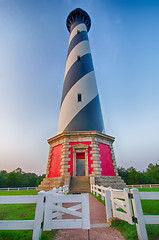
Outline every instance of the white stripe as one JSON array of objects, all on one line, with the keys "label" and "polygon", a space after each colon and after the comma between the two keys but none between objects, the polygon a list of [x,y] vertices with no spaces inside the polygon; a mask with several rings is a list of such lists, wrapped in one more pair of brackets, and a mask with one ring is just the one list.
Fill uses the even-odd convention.
[{"label": "white stripe", "polygon": [[64,79],[66,75],[71,66],[77,61],[77,56],[79,55],[81,57],[86,54],[89,53],[90,53],[90,48],[88,40],[84,40],[86,41],[83,41],[78,44],[73,48],[68,57],[66,64],[65,74]]},{"label": "white stripe", "polygon": [[[96,97],[98,93],[95,77],[94,71],[90,72],[80,79],[69,91],[64,99],[64,100],[61,107],[59,118],[58,130],[58,134],[62,133],[63,131],[66,127],[77,114],[82,109],[92,100]],[[77,101],[77,94],[80,93],[82,94],[82,101],[80,102]]]},{"label": "white stripe", "polygon": [[70,45],[70,43],[73,38],[77,33],[78,29],[80,31],[87,31],[86,25],[84,23],[80,23],[82,24],[77,25],[72,31],[70,35],[69,43]]}]

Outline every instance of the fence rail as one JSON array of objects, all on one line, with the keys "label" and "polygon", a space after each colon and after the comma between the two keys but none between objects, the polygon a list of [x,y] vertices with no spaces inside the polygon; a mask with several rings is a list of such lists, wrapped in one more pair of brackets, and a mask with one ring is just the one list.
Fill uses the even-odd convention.
[{"label": "fence rail", "polygon": [[141,204],[141,200],[159,200],[159,192],[139,192],[138,189],[131,189],[132,197],[132,201],[134,212],[134,217],[135,217],[137,221],[136,225],[139,238],[139,239],[144,240],[148,240],[147,232],[146,229],[145,224],[159,224],[159,215],[144,215],[143,212]]},{"label": "fence rail", "polygon": [[[128,187],[123,190],[114,189],[96,185],[91,185],[91,192],[97,195],[95,196],[101,195],[101,197],[105,196],[106,212],[107,220],[108,224],[112,217],[118,218],[128,222],[128,223],[132,225],[136,223],[137,230],[139,239],[144,240],[148,240],[145,224],[159,224],[159,215],[145,215],[144,217],[141,204],[141,200],[159,200],[159,192],[139,192],[138,189],[134,189],[136,188],[130,190],[130,194]],[[132,200],[132,205],[131,202],[131,198]],[[133,216],[133,212],[134,210],[134,214]]]},{"label": "fence rail", "polygon": [[[132,217],[131,203],[129,197],[128,193],[129,189],[125,188],[124,190],[117,189],[113,189],[110,187],[107,188],[102,186],[95,185],[91,185],[91,191],[94,195],[96,192],[96,196],[101,195],[102,200],[105,200],[106,210],[106,215],[108,224],[109,223],[112,217],[112,216],[116,218],[116,217],[126,221],[130,224],[133,224]],[[122,211],[119,210],[123,209],[122,210]]]},{"label": "fence rail", "polygon": [[125,185],[129,188],[159,188],[159,184],[139,184],[137,185]]},{"label": "fence rail", "polygon": [[43,213],[44,197],[45,193],[46,192],[42,191],[37,194],[39,195],[35,195],[17,196],[0,196],[0,204],[31,204],[36,203],[36,208],[35,219],[33,220],[1,220],[0,223],[0,230],[33,230],[33,240],[37,240],[40,238],[41,232],[41,223],[43,219]]},{"label": "fence rail", "polygon": [[[49,231],[53,229],[60,229],[75,228],[90,229],[90,225],[89,202],[89,198],[88,194],[72,195],[65,195],[68,191],[68,185],[56,189],[56,188],[48,192],[42,191],[38,193],[38,195],[11,196],[0,196],[0,204],[31,204],[35,203],[36,205],[35,216],[35,220],[0,220],[0,230],[33,230],[33,234],[32,239],[35,240],[39,240],[41,236],[42,227],[44,224],[43,231]],[[63,214],[72,215],[78,217],[78,219],[70,219],[70,217],[62,219]],[[65,207],[64,203],[73,203],[73,206],[69,207]]]},{"label": "fence rail", "polygon": [[[90,229],[90,224],[89,203],[89,197],[87,193],[83,194],[75,195],[54,195],[54,197],[52,197],[52,192],[47,192],[46,195],[45,215],[44,218],[44,226],[43,230],[46,231],[50,231],[53,229],[70,229],[75,228]],[[73,207],[65,207],[64,203],[73,203]],[[68,218],[62,219],[62,215],[65,215],[63,214],[67,214]],[[78,219],[71,218],[70,215],[78,217]],[[77,211],[81,209],[81,212]]]},{"label": "fence rail", "polygon": [[0,191],[15,191],[28,190],[35,190],[38,188],[36,187],[21,187],[17,188],[0,188]]}]

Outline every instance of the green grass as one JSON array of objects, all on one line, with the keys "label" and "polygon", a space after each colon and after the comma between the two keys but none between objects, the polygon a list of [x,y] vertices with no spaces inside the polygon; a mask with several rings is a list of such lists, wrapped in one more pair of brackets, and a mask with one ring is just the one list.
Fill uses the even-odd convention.
[{"label": "green grass", "polygon": [[[136,240],[138,239],[136,227],[135,225],[131,225],[124,221],[116,219],[114,219],[113,218],[111,227],[115,228],[116,229],[121,232],[122,235],[128,240]],[[159,215],[159,201],[157,200],[142,200],[141,202],[144,215]],[[147,232],[148,236],[148,238],[152,240],[156,240],[159,239],[159,225],[146,225]],[[140,188],[139,191],[142,192],[159,192],[159,188]],[[98,196],[97,199],[104,204],[104,201],[101,200],[101,196]],[[95,196],[94,194],[93,196]]]},{"label": "green grass", "polygon": [[[35,216],[35,212],[36,204],[2,204],[4,205],[0,205],[0,220],[33,220]],[[1,230],[0,233],[0,240],[31,240],[32,238],[33,231],[31,230]],[[38,193],[34,190],[30,190],[26,191],[25,190],[23,191],[2,191],[0,192],[0,196],[23,195],[35,195]],[[56,235],[57,231],[58,230],[53,230],[49,232],[42,232],[41,240],[50,240]]]},{"label": "green grass", "polygon": [[159,192],[159,188],[139,188],[138,190],[141,192]]},{"label": "green grass", "polygon": [[142,207],[144,215],[159,215],[159,200],[141,200]]},{"label": "green grass", "polygon": [[102,200],[101,195],[97,196],[92,193],[91,194],[96,197],[98,201],[99,201],[105,205],[105,200]]},{"label": "green grass", "polygon": [[35,212],[36,204],[4,204],[6,205],[2,204],[4,205],[0,205],[0,220],[21,220],[19,219],[28,220],[33,220],[35,216]]},{"label": "green grass", "polygon": [[[138,239],[137,236],[137,232],[136,227],[135,225],[131,225],[124,221],[118,220],[113,220],[112,224],[112,228],[113,227],[120,231],[125,238],[128,239]],[[141,200],[142,207],[144,215],[159,215],[159,201],[157,200]],[[147,235],[148,233],[148,238],[152,240],[156,240],[159,239],[159,225],[146,225]],[[138,190],[141,192],[159,192],[159,188],[139,188]]]},{"label": "green grass", "polygon": [[38,194],[36,190],[23,190],[19,191],[0,191],[0,196],[6,196],[21,195],[37,195]]},{"label": "green grass", "polygon": [[[142,206],[143,211],[144,215],[159,215],[159,201],[157,200],[141,200]],[[140,188],[139,191],[142,192],[159,192],[159,188]]]},{"label": "green grass", "polygon": [[126,239],[130,240],[134,239],[132,240],[136,240],[138,239],[136,227],[135,225],[131,225],[124,221],[116,219],[113,219],[112,222],[111,227],[115,228],[116,229],[121,232],[121,233]]},{"label": "green grass", "polygon": [[[0,240],[31,240],[32,238],[33,231],[31,230],[25,230],[27,231],[19,230],[1,230],[0,233]],[[42,232],[41,240],[52,240],[55,235],[57,234],[58,230],[53,230],[49,232]]]}]

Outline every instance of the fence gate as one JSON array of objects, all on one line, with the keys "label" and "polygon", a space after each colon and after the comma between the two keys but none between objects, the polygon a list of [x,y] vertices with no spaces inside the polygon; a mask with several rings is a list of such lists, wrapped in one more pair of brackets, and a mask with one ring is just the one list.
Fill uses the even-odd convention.
[{"label": "fence gate", "polygon": [[[53,229],[70,229],[75,228],[90,229],[90,224],[89,203],[89,195],[87,194],[71,195],[57,195],[53,194],[49,191],[46,195],[45,211],[44,218],[44,224],[43,231],[50,231]],[[65,203],[72,203],[70,204],[74,206],[66,207],[64,206]],[[62,218],[65,213],[65,219]],[[70,216],[74,216],[74,218],[72,217]]]},{"label": "fence gate", "polygon": [[127,222],[132,225],[134,224],[133,221],[133,216],[132,212],[131,203],[128,192],[127,191],[119,190],[111,190],[111,198],[112,202],[113,216],[114,217],[121,219]]}]

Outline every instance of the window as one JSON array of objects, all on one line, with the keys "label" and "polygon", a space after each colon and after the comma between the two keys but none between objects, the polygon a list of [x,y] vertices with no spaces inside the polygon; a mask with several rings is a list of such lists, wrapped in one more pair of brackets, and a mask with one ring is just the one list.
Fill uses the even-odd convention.
[{"label": "window", "polygon": [[77,30],[77,34],[81,33],[79,32],[81,31]]},{"label": "window", "polygon": [[78,54],[77,58],[78,62],[80,60],[80,56]]},{"label": "window", "polygon": [[77,98],[78,98],[78,102],[81,102],[82,100],[82,94],[80,93],[78,93]]}]

